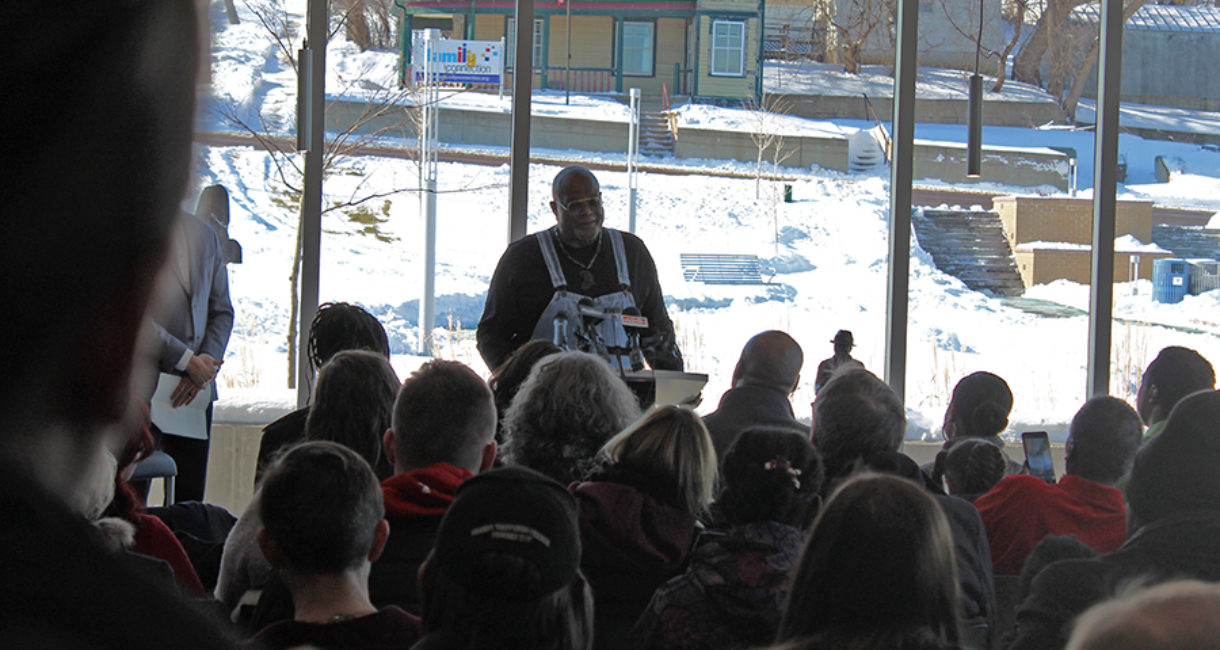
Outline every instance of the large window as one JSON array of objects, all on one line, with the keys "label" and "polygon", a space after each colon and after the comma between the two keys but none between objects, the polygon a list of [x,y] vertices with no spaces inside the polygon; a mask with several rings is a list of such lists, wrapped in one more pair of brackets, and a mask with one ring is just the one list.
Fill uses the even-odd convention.
[{"label": "large window", "polygon": [[655,25],[651,22],[623,22],[623,54],[622,58],[623,74],[630,76],[652,76],[654,64],[654,33]]},{"label": "large window", "polygon": [[[543,42],[544,21],[540,19],[534,19],[532,62],[532,66],[537,68],[542,60]],[[507,56],[505,63],[505,69],[512,69],[515,64],[515,40],[516,36],[515,19],[507,18],[506,34]]]},{"label": "large window", "polygon": [[716,76],[745,76],[744,63],[746,28],[746,23],[742,21],[716,20],[712,24],[711,65],[710,74]]}]

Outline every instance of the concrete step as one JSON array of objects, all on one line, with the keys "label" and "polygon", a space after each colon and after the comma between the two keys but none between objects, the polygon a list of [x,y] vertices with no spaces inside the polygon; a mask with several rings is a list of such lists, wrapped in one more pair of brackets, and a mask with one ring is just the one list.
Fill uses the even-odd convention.
[{"label": "concrete step", "polygon": [[1220,260],[1220,230],[1211,230],[1199,228],[1165,225],[1153,226],[1152,233],[1153,243],[1173,253],[1175,257],[1186,258],[1200,258]]},{"label": "concrete step", "polygon": [[970,288],[1002,296],[1019,296],[1025,291],[997,214],[992,212],[980,212],[926,209],[915,213],[912,223],[919,246],[930,254],[939,269],[958,278]]}]

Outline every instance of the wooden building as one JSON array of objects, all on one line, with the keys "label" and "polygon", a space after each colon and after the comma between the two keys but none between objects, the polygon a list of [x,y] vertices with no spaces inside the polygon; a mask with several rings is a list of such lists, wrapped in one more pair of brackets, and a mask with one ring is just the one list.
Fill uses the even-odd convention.
[{"label": "wooden building", "polygon": [[[574,92],[625,92],[635,86],[647,97],[659,98],[663,93],[715,100],[757,100],[762,91],[762,56],[763,0],[574,0],[570,6],[549,0],[536,2],[533,35],[534,87],[564,91],[570,64],[570,89]],[[424,28],[440,28],[448,39],[506,40],[506,62],[512,63],[515,45],[514,0],[409,0],[403,3],[402,29],[404,51],[410,52],[412,31]],[[567,14],[571,14],[570,60]]]}]

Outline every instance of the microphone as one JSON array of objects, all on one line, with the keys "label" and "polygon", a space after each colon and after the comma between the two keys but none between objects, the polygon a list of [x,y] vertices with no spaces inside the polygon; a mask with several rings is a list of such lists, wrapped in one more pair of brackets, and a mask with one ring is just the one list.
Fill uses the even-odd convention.
[{"label": "microphone", "polygon": [[608,359],[609,355],[604,342],[596,325],[607,316],[604,311],[597,309],[591,298],[583,297],[577,303],[578,311],[581,316],[581,325],[580,329],[584,334],[586,339],[591,341],[595,354]]},{"label": "microphone", "polygon": [[[643,317],[637,307],[629,306],[623,310],[622,321],[624,326],[633,328],[626,330],[630,349],[629,358],[631,369],[637,371],[643,370],[645,366],[645,360],[641,349],[639,328],[647,328],[647,318]],[[643,321],[643,325],[638,325],[639,321]]]},{"label": "microphone", "polygon": [[565,312],[558,312],[553,319],[553,343],[564,350],[568,350],[567,337],[568,317]]}]

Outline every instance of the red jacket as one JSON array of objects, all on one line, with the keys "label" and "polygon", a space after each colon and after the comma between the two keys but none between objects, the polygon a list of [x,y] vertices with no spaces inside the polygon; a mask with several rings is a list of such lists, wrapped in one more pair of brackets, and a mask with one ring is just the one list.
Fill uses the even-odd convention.
[{"label": "red jacket", "polygon": [[188,596],[195,598],[204,596],[204,591],[199,577],[181,543],[167,525],[157,517],[145,514],[138,514],[140,522],[134,541],[134,546],[129,550],[166,561],[171,566],[177,583]]},{"label": "red jacket", "polygon": [[1069,534],[1103,554],[1117,550],[1126,540],[1126,516],[1122,493],[1117,489],[1076,476],[1066,475],[1054,486],[1030,475],[1019,474],[1005,477],[987,493],[975,500],[974,504],[982,517],[990,542],[992,562],[997,575],[1017,575],[1037,543],[1047,536]]}]

